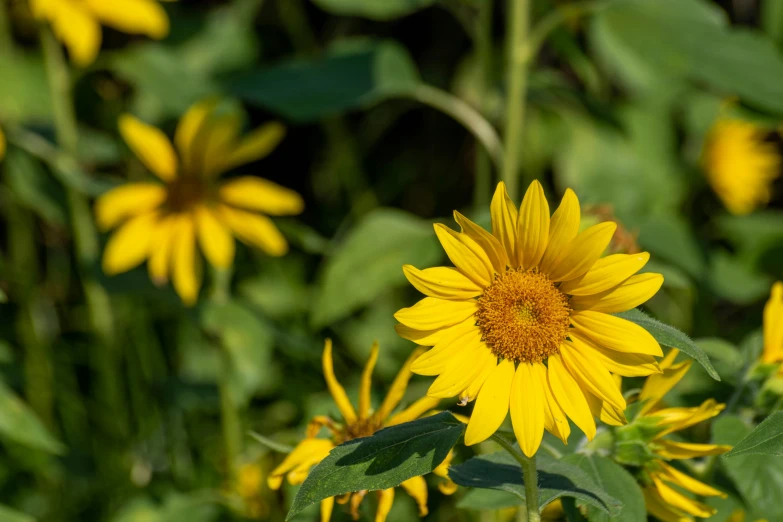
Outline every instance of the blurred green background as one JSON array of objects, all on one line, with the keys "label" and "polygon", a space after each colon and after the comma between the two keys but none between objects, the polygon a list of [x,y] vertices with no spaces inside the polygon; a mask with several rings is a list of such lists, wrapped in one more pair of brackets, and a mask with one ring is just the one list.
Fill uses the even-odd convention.
[{"label": "blurred green background", "polygon": [[[455,208],[488,226],[488,201],[498,177],[477,137],[485,121],[502,130],[506,113],[505,41],[507,13],[505,2],[484,0],[187,0],[164,4],[172,24],[169,37],[159,42],[103,28],[103,50],[94,65],[72,71],[80,139],[77,159],[56,149],[48,82],[34,21],[25,0],[0,0],[0,126],[9,141],[0,169],[0,211],[4,223],[0,257],[0,520],[199,522],[245,519],[282,520],[293,489],[269,492],[264,476],[282,457],[245,434],[250,429],[285,445],[295,445],[312,415],[338,413],[325,391],[320,358],[325,336],[336,341],[336,371],[354,398],[361,368],[375,339],[382,345],[374,387],[379,399],[414,345],[395,336],[393,312],[417,299],[400,268],[407,262],[423,268],[445,261],[430,224],[450,221]],[[586,220],[611,218],[622,225],[612,249],[622,252],[648,250],[653,257],[646,269],[665,274],[664,288],[647,306],[655,316],[690,333],[712,357],[724,380],[717,384],[695,367],[679,391],[683,397],[729,399],[741,369],[757,355],[762,308],[772,282],[783,277],[783,189],[779,180],[769,185],[771,200],[748,215],[732,215],[709,185],[709,132],[721,118],[737,118],[757,126],[756,141],[779,149],[778,127],[783,116],[783,0],[621,0],[598,2],[534,0],[532,19],[554,21],[530,65],[523,140],[504,145],[520,149],[522,180],[541,179],[553,203],[568,186],[579,194]],[[241,168],[301,193],[307,205],[302,216],[275,220],[291,244],[290,254],[276,259],[240,246],[230,279],[230,299],[209,298],[214,275],[207,273],[200,302],[185,308],[170,287],[155,288],[142,267],[111,279],[101,273],[98,255],[106,235],[86,258],[74,252],[84,230],[74,212],[73,192],[91,200],[123,181],[149,177],[119,136],[116,119],[127,111],[170,134],[189,105],[215,93],[242,102],[251,128],[276,119],[288,125],[288,136],[268,158]],[[242,440],[237,463],[224,460],[218,382],[222,370],[230,373],[230,395],[240,411]],[[480,520],[478,512],[459,510],[433,487],[430,491],[430,520]],[[109,293],[109,324],[97,328],[86,304],[85,290],[92,283]],[[783,478],[770,474],[771,491],[740,491],[747,502],[772,502],[783,493]],[[737,176],[754,183],[752,155],[725,153]],[[415,519],[414,501],[400,493],[389,520]],[[405,403],[424,394],[428,379],[414,378]],[[315,521],[317,508],[296,518]],[[337,508],[333,520],[349,519]]]}]

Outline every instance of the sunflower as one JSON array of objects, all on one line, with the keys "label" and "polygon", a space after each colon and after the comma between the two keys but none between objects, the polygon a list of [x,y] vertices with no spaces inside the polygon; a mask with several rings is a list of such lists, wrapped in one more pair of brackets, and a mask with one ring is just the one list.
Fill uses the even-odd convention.
[{"label": "sunflower", "polygon": [[100,197],[96,204],[97,223],[103,231],[120,226],[107,243],[103,258],[103,269],[109,276],[124,272],[147,260],[151,279],[157,284],[167,283],[170,273],[175,289],[186,304],[196,303],[200,285],[200,261],[196,249],[197,241],[208,263],[220,269],[232,265],[235,250],[234,237],[275,257],[285,254],[288,248],[286,241],[270,219],[260,213],[276,216],[299,214],[303,209],[303,200],[297,193],[266,180],[251,176],[236,177],[219,183],[217,178],[226,171],[261,158],[270,153],[283,137],[285,130],[280,123],[266,124],[240,140],[241,117],[235,112],[220,115],[216,99],[195,104],[180,121],[175,134],[176,149],[162,132],[129,115],[122,116],[118,124],[122,136],[144,165],[159,178],[159,182],[129,183],[111,190]]},{"label": "sunflower", "polygon": [[434,230],[454,267],[439,267],[420,270],[408,265],[403,270],[411,284],[428,297],[396,313],[398,333],[404,338],[433,348],[417,359],[410,369],[419,375],[438,375],[427,393],[436,399],[459,395],[462,404],[477,400],[464,437],[467,446],[482,442],[500,427],[510,409],[514,432],[523,452],[530,457],[537,451],[545,429],[566,442],[570,431],[568,417],[592,440],[596,431],[594,415],[618,424],[624,423],[626,402],[613,381],[611,373],[626,376],[648,375],[659,371],[655,356],[663,355],[660,346],[646,330],[631,322],[610,314],[637,307],[655,294],[662,284],[663,276],[651,273],[635,275],[649,260],[649,254],[617,254],[601,258],[615,231],[616,223],[599,223],[580,232],[580,207],[577,197],[569,188],[552,218],[541,185],[536,181],[529,186],[518,212],[501,182],[491,202],[492,234],[457,212],[453,215],[463,231],[459,232],[437,223]]},{"label": "sunflower", "polygon": [[670,461],[688,459],[721,454],[730,450],[731,446],[712,444],[700,444],[667,439],[667,435],[683,430],[719,414],[726,407],[711,398],[697,407],[659,408],[661,398],[680,381],[690,368],[692,360],[674,363],[679,351],[673,350],[659,363],[663,373],[647,377],[639,396],[641,407],[637,416],[631,424],[617,431],[618,440],[622,440],[627,432],[634,439],[644,433],[645,452],[634,452],[632,464],[638,466],[638,478],[642,486],[648,513],[664,522],[684,522],[693,521],[693,517],[707,518],[715,514],[716,510],[683,494],[672,485],[702,497],[718,496],[725,497],[724,493],[695,479],[671,465]]},{"label": "sunflower", "polygon": [[767,204],[771,197],[772,183],[780,174],[781,158],[775,144],[765,141],[767,131],[753,123],[737,119],[721,118],[713,126],[707,136],[703,151],[702,162],[709,182],[728,210],[735,215],[744,215],[753,211],[756,207]]},{"label": "sunflower", "polygon": [[[776,282],[772,288],[770,297],[765,306],[763,317],[763,343],[762,362],[771,364],[783,362],[783,282]],[[783,374],[783,365],[780,371]]]},{"label": "sunflower", "polygon": [[[327,339],[323,354],[323,370],[328,388],[342,417],[341,422],[326,416],[316,416],[307,427],[307,435],[269,476],[268,484],[271,489],[280,489],[284,475],[292,485],[301,484],[314,466],[324,459],[335,446],[356,438],[369,436],[383,428],[415,420],[436,406],[440,400],[424,396],[399,413],[391,415],[402,399],[412,374],[410,367],[413,361],[421,352],[416,352],[408,359],[394,380],[386,396],[378,409],[371,413],[371,377],[378,355],[378,344],[374,345],[361,377],[358,410],[351,404],[344,389],[336,379],[333,369],[331,340]],[[420,476],[405,480],[400,486],[417,501],[420,516],[427,516],[427,485],[425,479]],[[378,503],[375,522],[384,522],[391,508],[394,497],[394,488],[377,491]],[[457,487],[448,477],[447,471],[452,457],[450,452],[446,459],[432,472],[446,480],[439,484],[439,489],[446,494],[452,494]],[[362,491],[335,498],[341,504],[349,503],[353,519],[359,519],[358,507],[368,491]],[[335,497],[321,501],[321,521],[325,522],[330,519]],[[316,437],[323,426],[332,434],[328,439]]]},{"label": "sunflower", "polygon": [[156,39],[163,39],[169,33],[169,19],[163,7],[155,0],[31,0],[31,8],[35,17],[49,22],[56,37],[65,44],[74,63],[82,67],[89,66],[95,59],[101,46],[101,23],[119,31],[131,34],[143,34]]}]

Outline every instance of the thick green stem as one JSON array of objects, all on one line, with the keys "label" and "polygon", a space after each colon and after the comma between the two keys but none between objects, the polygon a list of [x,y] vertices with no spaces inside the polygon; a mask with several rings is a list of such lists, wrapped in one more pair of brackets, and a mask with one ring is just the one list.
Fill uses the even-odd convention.
[{"label": "thick green stem", "polygon": [[538,497],[538,481],[535,457],[527,457],[519,451],[504,437],[498,433],[494,433],[490,438],[497,443],[515,459],[519,463],[522,468],[526,499],[526,508],[527,522],[540,522],[539,504]]},{"label": "thick green stem", "polygon": [[[487,115],[487,100],[493,84],[493,43],[492,36],[494,0],[485,0],[478,5],[479,13],[477,20],[475,48],[479,71],[478,91],[479,109],[482,114]],[[473,201],[475,211],[486,208],[490,200],[492,185],[492,166],[490,162],[490,158],[483,146],[476,151],[474,196]]]},{"label": "thick green stem", "polygon": [[525,114],[528,67],[530,59],[530,55],[527,46],[530,10],[529,0],[509,0],[509,24],[507,40],[507,109],[504,139],[506,149],[502,178],[506,184],[507,190],[512,200],[516,200],[518,193],[518,179],[520,164],[520,153]]}]

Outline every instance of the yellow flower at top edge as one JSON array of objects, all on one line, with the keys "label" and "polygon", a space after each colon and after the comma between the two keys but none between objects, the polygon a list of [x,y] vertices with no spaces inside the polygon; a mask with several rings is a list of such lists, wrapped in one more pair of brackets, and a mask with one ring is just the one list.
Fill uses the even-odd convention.
[{"label": "yellow flower at top edge", "polygon": [[771,197],[772,183],[780,175],[781,159],[776,144],[765,141],[767,131],[753,123],[737,119],[720,118],[713,126],[707,136],[703,151],[702,161],[707,178],[713,189],[731,213],[737,215],[748,214],[758,207],[767,204]]},{"label": "yellow flower at top edge", "polygon": [[192,305],[197,301],[201,274],[197,243],[209,263],[218,269],[232,265],[235,251],[234,237],[273,256],[283,256],[288,250],[287,242],[268,216],[298,215],[304,208],[303,199],[295,192],[259,177],[241,176],[219,182],[218,178],[224,172],[268,155],[283,137],[286,129],[279,123],[267,124],[240,138],[241,115],[235,112],[220,114],[216,99],[195,104],[182,118],[177,128],[173,145],[161,131],[127,115],[121,117],[119,126],[122,136],[144,165],[159,178],[159,182],[129,183],[111,190],[98,199],[95,210],[98,226],[103,230],[117,229],[107,243],[103,258],[103,271],[109,275],[125,272],[147,260],[151,279],[157,284],[164,284],[171,277],[175,289],[185,304]]},{"label": "yellow flower at top edge", "polygon": [[[378,357],[378,344],[374,345],[361,377],[358,408],[354,408],[341,384],[336,379],[333,369],[331,340],[327,339],[323,354],[323,370],[328,388],[343,418],[339,421],[326,416],[316,416],[307,427],[307,435],[269,476],[268,484],[271,489],[280,489],[284,475],[292,485],[301,484],[314,466],[324,459],[335,446],[356,438],[369,436],[381,429],[417,419],[438,405],[439,400],[429,397],[421,398],[399,413],[392,414],[403,397],[412,374],[410,367],[413,361],[421,352],[416,352],[408,359],[394,380],[386,396],[378,409],[371,412],[371,380],[374,367]],[[330,519],[335,500],[341,504],[349,504],[353,519],[359,519],[359,505],[368,492],[363,491],[336,497],[327,498],[321,502],[321,521],[326,522]],[[426,516],[428,491],[425,479],[420,476],[405,481],[400,486],[417,501],[420,516]],[[392,506],[395,488],[377,491],[378,503],[375,522],[384,522]],[[432,473],[447,479],[438,486],[444,494],[452,494],[457,487],[448,477],[447,471],[452,457],[450,452],[446,459]],[[328,439],[316,437],[323,426],[332,434]]]},{"label": "yellow flower at top edge", "polygon": [[89,65],[95,60],[101,46],[101,24],[108,26],[125,33],[134,34],[143,34],[156,39],[163,39],[169,33],[169,19],[163,7],[155,0],[30,0],[32,11],[35,17],[49,22],[54,33],[67,47],[72,61],[82,67]]},{"label": "yellow flower at top edge", "polygon": [[623,424],[626,404],[611,375],[644,376],[660,371],[655,358],[663,352],[650,333],[633,323],[610,314],[631,309],[650,299],[662,285],[663,276],[652,273],[634,275],[648,262],[649,254],[617,254],[601,258],[616,229],[616,223],[599,223],[580,232],[580,203],[570,188],[552,217],[541,184],[535,181],[528,189],[518,211],[501,182],[491,203],[492,234],[455,211],[462,233],[437,223],[434,229],[454,267],[439,267],[420,270],[408,265],[403,268],[408,280],[427,297],[395,314],[398,334],[423,346],[434,346],[412,364],[412,372],[437,377],[427,393],[436,398],[459,396],[463,404],[477,400],[464,437],[468,446],[484,441],[498,429],[510,411],[514,432],[523,452],[530,457],[537,451],[545,429],[565,442],[570,432],[568,417],[592,440],[596,432],[595,416],[616,424]]},{"label": "yellow flower at top edge", "polygon": [[638,398],[643,402],[640,412],[634,423],[644,423],[653,434],[648,443],[650,453],[647,459],[641,466],[640,477],[648,513],[664,522],[692,522],[694,517],[707,518],[715,514],[716,510],[685,495],[673,486],[701,497],[719,496],[726,497],[724,493],[695,479],[671,465],[668,461],[696,458],[722,454],[730,450],[731,446],[712,444],[701,444],[671,440],[663,437],[717,416],[726,406],[710,399],[696,407],[660,408],[660,401],[684,376],[693,364],[691,360],[674,364],[679,350],[671,350],[660,365],[664,373],[650,376],[645,382]]},{"label": "yellow flower at top edge", "polygon": [[[767,363],[779,363],[783,362],[783,282],[776,282],[772,288],[770,297],[765,306],[763,316],[763,343],[762,362]],[[783,374],[783,364],[780,371]]]}]

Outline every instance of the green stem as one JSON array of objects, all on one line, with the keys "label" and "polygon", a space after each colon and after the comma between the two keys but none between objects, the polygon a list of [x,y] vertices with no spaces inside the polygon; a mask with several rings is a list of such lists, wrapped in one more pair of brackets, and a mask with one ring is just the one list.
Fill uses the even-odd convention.
[{"label": "green stem", "polygon": [[561,25],[569,20],[592,14],[607,7],[617,0],[596,0],[594,1],[586,1],[579,3],[567,4],[557,7],[541,19],[531,30],[527,42],[527,53],[531,58],[537,56],[546,39]]},{"label": "green stem", "polygon": [[231,383],[234,376],[232,369],[232,361],[229,353],[223,346],[219,346],[221,357],[221,368],[219,386],[221,413],[221,423],[225,449],[226,468],[229,477],[233,480],[236,476],[238,459],[241,452],[242,438],[241,422],[231,388]]},{"label": "green stem", "polygon": [[510,15],[507,42],[507,109],[504,139],[506,150],[502,178],[505,182],[508,193],[512,200],[516,200],[518,193],[518,176],[520,165],[520,152],[525,114],[528,66],[531,56],[526,45],[529,30],[530,0],[509,0],[509,9]]},{"label": "green stem", "polygon": [[[493,84],[493,43],[492,36],[494,0],[485,0],[478,5],[479,11],[476,30],[475,49],[479,67],[478,96],[479,109],[482,114],[487,115],[487,100]],[[492,190],[492,167],[489,156],[484,148],[479,148],[476,152],[474,196],[473,203],[475,211],[486,208],[489,203]]]},{"label": "green stem", "polygon": [[512,446],[514,445],[499,433],[494,433],[490,438],[497,443],[515,459],[521,466],[523,473],[523,480],[525,489],[527,522],[540,522],[539,504],[538,495],[538,481],[535,457],[527,457]]}]

